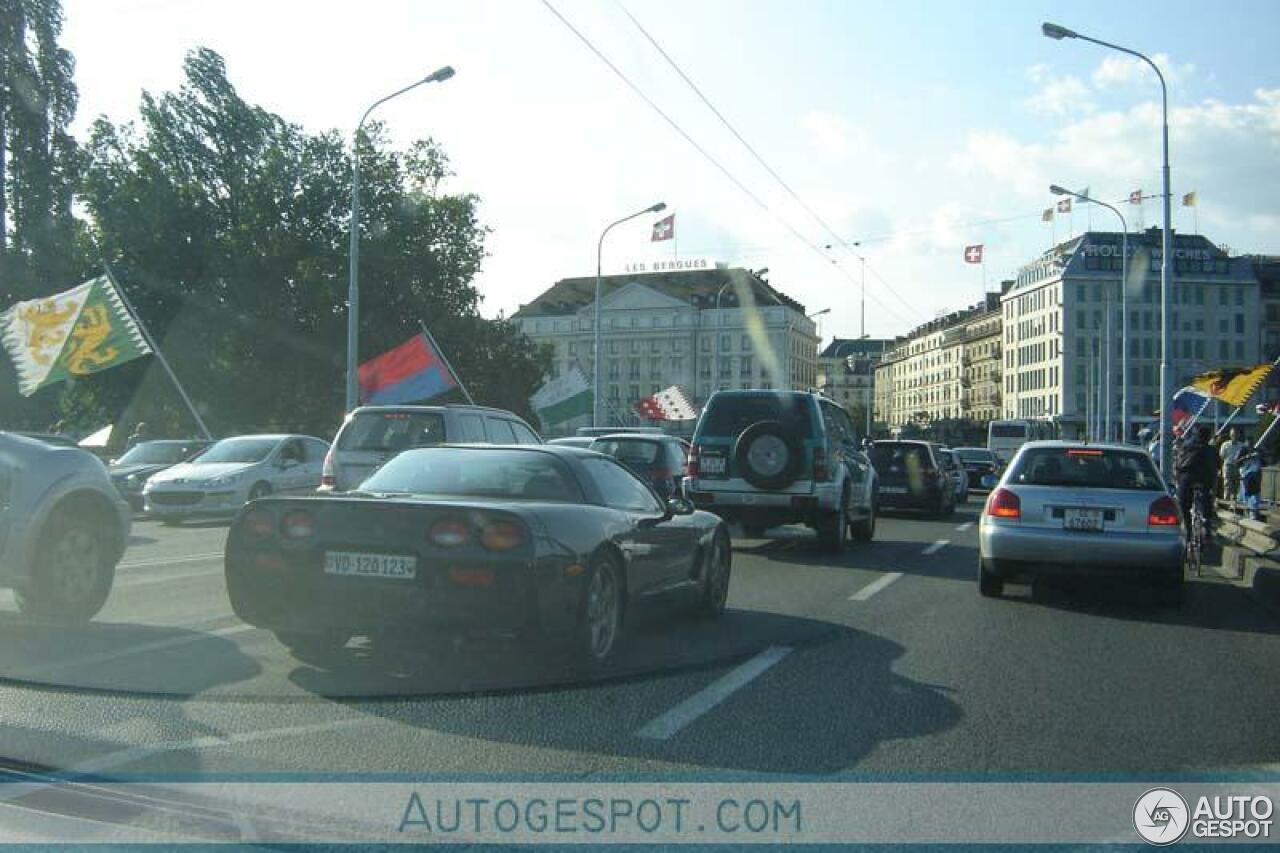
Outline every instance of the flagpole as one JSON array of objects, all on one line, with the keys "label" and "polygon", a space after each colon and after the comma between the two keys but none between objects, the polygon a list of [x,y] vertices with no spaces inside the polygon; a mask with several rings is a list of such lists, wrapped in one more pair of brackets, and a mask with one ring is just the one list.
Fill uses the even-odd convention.
[{"label": "flagpole", "polygon": [[1258,389],[1264,385],[1271,372],[1275,370],[1280,364],[1280,355],[1272,363],[1270,369],[1267,374],[1263,376],[1254,390],[1245,400],[1222,424],[1215,433],[1215,437],[1227,428],[1235,418],[1245,407],[1248,401]]},{"label": "flagpole", "polygon": [[435,352],[439,355],[445,366],[458,384],[469,404],[475,405],[474,401],[460,376],[452,367],[443,349],[437,343],[424,322],[420,324],[423,333],[431,344]]},{"label": "flagpole", "polygon": [[179,394],[199,428],[204,438],[209,441],[214,440],[206,425],[160,349],[115,278],[110,266],[103,260],[103,267],[108,279],[125,309],[129,314]]}]

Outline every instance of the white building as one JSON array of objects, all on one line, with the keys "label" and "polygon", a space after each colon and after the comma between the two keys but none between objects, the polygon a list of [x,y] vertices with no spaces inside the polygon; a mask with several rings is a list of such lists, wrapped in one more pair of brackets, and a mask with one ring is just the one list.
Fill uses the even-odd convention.
[{"label": "white building", "polygon": [[[815,322],[805,315],[804,307],[749,270],[736,267],[607,276],[601,280],[602,395],[605,421],[612,425],[636,423],[632,408],[638,400],[671,385],[684,386],[699,407],[716,389],[748,388],[809,389],[817,382],[817,339]],[[577,365],[590,382],[593,375],[595,277],[563,279],[512,315],[522,331],[536,343],[553,347],[552,377]],[[589,423],[589,418],[559,427],[564,431]]]},{"label": "white building", "polygon": [[[1053,418],[1067,438],[1081,435],[1088,420],[1096,425],[1110,410],[1114,434],[1118,436],[1121,407],[1121,233],[1090,232],[1059,245],[1020,271],[1014,284],[1002,297],[1004,348],[1004,417]],[[1260,361],[1260,287],[1249,258],[1232,258],[1202,235],[1175,235],[1171,318],[1173,389],[1184,386],[1194,374],[1221,367],[1251,365]],[[1129,411],[1132,435],[1159,409],[1161,231],[1155,228],[1129,236]],[[1109,313],[1112,351],[1109,391],[1103,369]]]}]

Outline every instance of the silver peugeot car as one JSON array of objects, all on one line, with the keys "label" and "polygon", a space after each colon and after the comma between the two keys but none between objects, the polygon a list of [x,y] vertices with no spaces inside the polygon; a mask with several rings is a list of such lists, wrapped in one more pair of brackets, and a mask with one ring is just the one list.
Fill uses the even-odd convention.
[{"label": "silver peugeot car", "polygon": [[1006,581],[1056,574],[1143,580],[1156,584],[1165,602],[1175,607],[1182,602],[1184,545],[1178,504],[1170,495],[1149,454],[1139,448],[1124,445],[1047,441],[1023,444],[990,496],[980,518],[978,583],[982,596],[1000,596]]}]

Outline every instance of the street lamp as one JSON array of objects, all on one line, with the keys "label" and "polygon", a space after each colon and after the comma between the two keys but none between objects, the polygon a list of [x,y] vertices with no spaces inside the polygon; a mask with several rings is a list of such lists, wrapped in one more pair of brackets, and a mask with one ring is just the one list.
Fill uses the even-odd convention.
[{"label": "street lamp", "polygon": [[[1111,204],[1094,199],[1085,194],[1077,193],[1053,184],[1049,190],[1055,195],[1065,195],[1072,196],[1084,202],[1097,204],[1112,211],[1119,218],[1122,228],[1122,243],[1120,283],[1121,287],[1121,306],[1122,344],[1121,367],[1122,372],[1121,387],[1122,396],[1121,405],[1121,441],[1127,443],[1129,439],[1129,382],[1128,359],[1129,344],[1128,340],[1129,320],[1127,312],[1127,223],[1121,211]],[[1110,379],[1110,365],[1111,343],[1108,338],[1108,386]],[[1110,408],[1108,399],[1107,416],[1110,421]],[[1107,431],[1109,441],[1111,437],[1110,422]]]},{"label": "street lamp", "polygon": [[600,347],[601,337],[601,282],[603,241],[610,230],[619,225],[646,214],[660,212],[666,209],[665,202],[660,202],[610,223],[602,232],[598,241],[597,268],[595,287],[593,362],[593,409],[592,426],[598,428],[600,419],[601,399]]},{"label": "street lamp", "polygon": [[370,114],[380,105],[421,85],[436,82],[443,82],[454,76],[455,70],[450,66],[444,66],[431,74],[373,103],[364,113],[353,135],[352,159],[353,169],[350,221],[349,280],[345,404],[345,409],[348,413],[358,405],[359,284],[358,279],[359,244],[359,205],[360,165],[358,143],[361,131]]},{"label": "street lamp", "polygon": [[1162,147],[1163,223],[1161,273],[1161,310],[1160,419],[1161,423],[1160,436],[1159,461],[1162,473],[1168,478],[1172,473],[1171,442],[1172,425],[1170,371],[1171,330],[1170,325],[1171,302],[1170,281],[1172,247],[1171,230],[1171,197],[1169,155],[1168,93],[1165,79],[1156,64],[1148,57],[1136,51],[1081,34],[1056,24],[1046,22],[1042,24],[1042,35],[1057,40],[1068,38],[1083,40],[1130,55],[1143,61],[1156,73],[1162,92]]}]

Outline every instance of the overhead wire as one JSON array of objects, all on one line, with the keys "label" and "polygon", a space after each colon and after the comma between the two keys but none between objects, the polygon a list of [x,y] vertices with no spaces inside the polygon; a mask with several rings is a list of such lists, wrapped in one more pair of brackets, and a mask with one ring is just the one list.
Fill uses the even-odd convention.
[{"label": "overhead wire", "polygon": [[[573,25],[549,0],[541,0],[544,6],[630,89],[652,109],[675,131],[723,175],[757,205],[813,252],[838,270],[853,283],[857,284],[853,277],[819,246],[809,239],[773,209],[700,144],[619,68],[584,34]],[[903,316],[871,294],[870,298],[887,312],[902,321],[912,325],[916,322]]]}]

